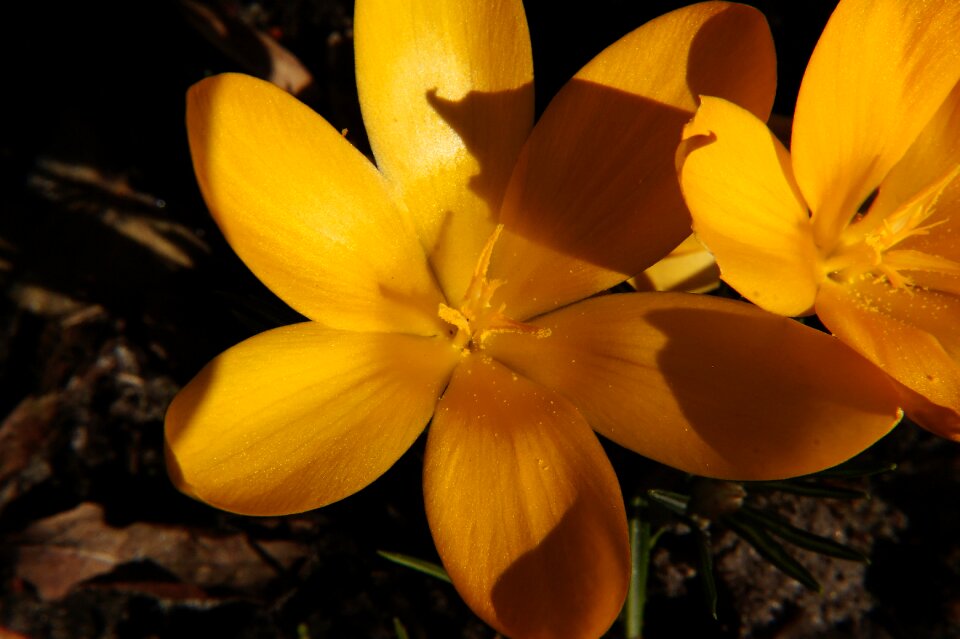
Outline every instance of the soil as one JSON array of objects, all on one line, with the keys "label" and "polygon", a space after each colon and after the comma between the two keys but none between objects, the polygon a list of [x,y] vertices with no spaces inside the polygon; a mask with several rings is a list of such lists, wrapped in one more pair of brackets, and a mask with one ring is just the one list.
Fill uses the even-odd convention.
[{"label": "soil", "polygon": [[[179,494],[168,480],[163,461],[162,420],[170,399],[211,357],[248,336],[299,319],[241,265],[207,214],[191,171],[184,124],[184,91],[205,75],[225,71],[272,74],[297,87],[304,100],[366,150],[353,77],[351,3],[344,0],[225,1],[207,6],[169,1],[66,3],[19,1],[5,6],[8,113],[1,142],[3,211],[0,229],[0,497],[0,638],[289,637],[494,637],[495,633],[472,615],[449,584],[381,558],[379,549],[437,561],[423,510],[420,483],[422,440],[376,483],[351,498],[320,510],[288,517],[250,518],[220,512]],[[704,604],[695,533],[686,521],[663,518],[667,530],[654,551],[645,636],[727,638],[960,637],[960,448],[906,422],[857,460],[863,464],[897,463],[897,469],[849,484],[870,493],[870,499],[826,499],[750,489],[746,503],[779,513],[795,525],[854,547],[871,557],[869,565],[788,549],[823,585],[819,594],[782,573],[719,521],[710,527],[718,594],[717,620]],[[681,2],[597,0],[564,10],[552,2],[526,2],[534,47],[538,111],[576,70],[615,38]],[[780,54],[780,90],[775,111],[789,115],[807,57],[835,2],[780,3],[752,2],[768,15]],[[609,445],[628,502],[652,488],[687,490],[690,478]],[[289,51],[289,58],[266,45],[262,35]],[[608,636],[625,636],[619,622]]]}]

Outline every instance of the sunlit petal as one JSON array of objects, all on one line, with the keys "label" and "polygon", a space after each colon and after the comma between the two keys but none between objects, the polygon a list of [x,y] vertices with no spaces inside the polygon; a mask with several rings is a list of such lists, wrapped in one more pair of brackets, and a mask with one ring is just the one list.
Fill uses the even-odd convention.
[{"label": "sunlit petal", "polygon": [[955,297],[960,298],[960,275],[956,271],[950,272],[941,271],[913,271],[904,273],[909,279],[912,285],[922,290],[937,292]]},{"label": "sunlit petal", "polygon": [[633,31],[592,60],[555,97],[533,131],[510,182],[501,217],[506,229],[491,266],[492,276],[508,280],[501,293],[512,316],[523,318],[580,299],[635,275],[668,253],[689,234],[689,220],[675,177],[674,154],[683,126],[696,108],[698,94],[716,94],[743,104],[763,119],[768,114],[775,90],[775,61],[771,37],[762,13],[741,4],[702,3],[671,12]]},{"label": "sunlit petal", "polygon": [[489,624],[510,637],[597,637],[612,624],[624,601],[629,573],[629,553],[624,506],[617,480],[601,446],[582,416],[563,398],[481,356],[470,355],[457,370],[440,404],[429,432],[424,473],[426,509],[437,548],[456,587],[470,607]]},{"label": "sunlit petal", "polygon": [[176,396],[165,417],[169,472],[180,489],[219,508],[239,513],[261,515],[298,512],[329,504],[360,490],[385,472],[415,440],[431,416],[438,397],[456,361],[447,340],[386,333],[359,333],[330,330],[311,322],[278,328],[248,339],[215,358]]},{"label": "sunlit petal", "polygon": [[839,4],[824,31],[808,65],[798,96],[791,146],[798,183],[814,215],[815,232],[819,244],[827,251],[861,204],[905,153],[960,78],[960,6],[956,1],[905,2],[901,0],[845,0]]},{"label": "sunlit petal", "polygon": [[355,330],[396,330],[429,335],[439,330],[435,311],[441,298],[411,224],[403,218],[376,169],[319,116],[287,93],[267,82],[236,73],[210,77],[193,86],[188,93],[187,121],[194,168],[207,205],[231,246],[257,277],[300,313],[330,326]]},{"label": "sunlit petal", "polygon": [[719,270],[713,256],[696,237],[691,235],[668,255],[629,281],[636,290],[649,291],[705,292],[716,288],[719,284]]},{"label": "sunlit petal", "polygon": [[647,457],[699,475],[739,479],[772,479],[804,474],[835,465],[859,453],[889,431],[899,418],[893,386],[884,374],[833,337],[747,304],[708,296],[673,293],[634,293],[596,297],[541,317],[535,323],[552,329],[550,337],[540,340],[506,333],[489,339],[488,350],[493,357],[534,380],[564,393],[599,433]]},{"label": "sunlit petal", "polygon": [[960,439],[960,307],[960,298],[938,292],[912,288],[893,289],[885,283],[868,276],[847,285],[825,284],[817,300],[817,311],[824,324],[836,335],[856,349],[905,386],[942,409],[939,413],[932,410],[911,411],[911,404],[906,405],[908,416],[934,432],[955,439]]},{"label": "sunlit petal", "polygon": [[357,81],[364,121],[379,168],[403,195],[449,301],[457,304],[464,294],[479,251],[492,230],[509,174],[533,122],[532,58],[524,12],[520,0],[421,0],[397,2],[366,0],[357,2],[355,14]]},{"label": "sunlit petal", "polygon": [[723,279],[751,301],[772,312],[790,316],[808,312],[814,303],[819,277],[817,270],[818,254],[813,238],[809,216],[792,176],[788,152],[761,121],[745,110],[726,100],[705,96],[695,118],[684,130],[684,141],[678,152],[681,186],[692,215],[695,234],[715,256]]},{"label": "sunlit petal", "polygon": [[883,264],[899,271],[932,271],[950,275],[956,278],[960,273],[960,263],[919,251],[894,249],[884,253]]}]

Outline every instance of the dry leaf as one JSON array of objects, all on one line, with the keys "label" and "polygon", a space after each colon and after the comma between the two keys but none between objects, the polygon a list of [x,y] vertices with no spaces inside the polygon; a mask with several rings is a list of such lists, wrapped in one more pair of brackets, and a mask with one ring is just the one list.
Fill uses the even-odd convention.
[{"label": "dry leaf", "polygon": [[97,576],[108,574],[121,564],[143,561],[150,561],[175,575],[185,583],[203,589],[216,587],[242,592],[254,593],[279,577],[278,570],[286,571],[306,556],[307,547],[296,542],[279,540],[259,542],[256,547],[242,534],[219,536],[175,526],[145,523],[135,523],[123,528],[115,528],[104,522],[102,506],[85,502],[72,510],[37,521],[21,533],[16,540],[19,552],[16,570],[17,576],[33,584],[42,598],[48,600],[61,598],[83,582]]},{"label": "dry leaf", "polygon": [[124,175],[111,175],[93,166],[64,162],[50,158],[39,158],[36,170],[28,177],[28,184],[36,192],[48,200],[64,203],[68,208],[98,216],[101,223],[152,252],[174,266],[188,268],[194,265],[192,253],[209,252],[209,247],[188,228],[158,214],[166,205],[161,198],[137,191]]},{"label": "dry leaf", "polygon": [[11,501],[50,476],[51,470],[46,451],[55,434],[54,429],[55,418],[60,408],[60,401],[57,393],[49,393],[39,397],[28,397],[22,400],[0,425],[0,512]]},{"label": "dry leaf", "polygon": [[216,9],[191,0],[182,0],[188,19],[197,30],[224,53],[251,74],[271,82],[294,95],[302,95],[313,83],[312,75],[296,56],[268,35],[248,25],[241,20]]}]

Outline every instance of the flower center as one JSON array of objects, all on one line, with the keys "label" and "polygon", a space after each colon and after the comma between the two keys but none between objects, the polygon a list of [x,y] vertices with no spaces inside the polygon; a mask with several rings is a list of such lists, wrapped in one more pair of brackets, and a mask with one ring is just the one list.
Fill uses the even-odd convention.
[{"label": "flower center", "polygon": [[466,349],[472,351],[482,349],[484,341],[490,334],[508,332],[528,333],[538,338],[550,336],[550,329],[538,327],[513,320],[504,314],[505,303],[494,309],[491,301],[495,291],[506,282],[500,279],[488,280],[487,273],[493,248],[503,229],[503,225],[499,224],[487,241],[481,253],[470,284],[458,310],[441,302],[438,312],[440,318],[451,325],[452,345],[458,350]]},{"label": "flower center", "polygon": [[828,277],[843,284],[865,277],[871,277],[886,281],[894,290],[912,285],[912,279],[901,271],[913,270],[960,274],[960,264],[948,259],[898,246],[908,238],[927,235],[948,220],[944,219],[930,223],[925,223],[934,214],[939,197],[950,183],[960,175],[960,165],[892,212],[885,215],[872,209],[874,194],[867,200],[871,207],[863,214],[858,214],[843,232],[837,247],[823,264]]}]

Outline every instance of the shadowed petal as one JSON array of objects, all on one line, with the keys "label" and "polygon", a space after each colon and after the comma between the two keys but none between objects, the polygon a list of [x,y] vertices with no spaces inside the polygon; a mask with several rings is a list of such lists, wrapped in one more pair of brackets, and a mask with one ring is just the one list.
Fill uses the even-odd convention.
[{"label": "shadowed petal", "polygon": [[311,322],[282,327],[257,335],[224,352],[204,368],[175,398],[166,415],[166,438],[169,472],[180,489],[220,509],[252,515],[290,514],[326,505],[356,492],[384,473],[408,448],[426,425],[457,357],[447,340],[396,334],[355,333],[327,329]]},{"label": "shadowed petal", "polygon": [[911,279],[919,286],[960,296],[960,277],[956,270],[960,265],[960,160],[960,82],[951,95],[902,160],[884,181],[876,200],[863,224],[875,217],[882,223],[912,198],[923,197],[923,190],[930,191],[927,212],[917,232],[901,241],[896,248],[922,252],[937,259],[953,262],[952,268],[910,273]]},{"label": "shadowed petal", "polygon": [[899,245],[913,251],[919,251],[936,259],[950,261],[949,268],[944,267],[928,272],[915,271],[909,274],[916,285],[920,287],[951,294],[960,298],[960,275],[957,271],[960,266],[960,174],[939,194],[935,203],[933,213],[924,221],[931,231],[909,237]]},{"label": "shadowed petal", "polygon": [[[868,217],[876,216],[882,218],[895,211],[912,198],[955,170],[960,164],[960,81],[953,90],[901,160],[895,165],[884,179],[877,197],[870,209]],[[956,200],[948,204],[944,201],[939,208],[942,213],[936,221],[951,218],[952,234],[960,225],[960,216],[949,214],[960,209],[960,202]],[[933,239],[941,237],[942,232],[933,233]],[[929,233],[915,239],[931,238]],[[955,244],[956,252],[960,255],[960,245]]]},{"label": "shadowed petal", "polygon": [[188,91],[187,118],[190,145],[195,171],[207,205],[230,245],[260,280],[301,314],[334,327],[355,330],[392,330],[431,335],[443,330],[435,311],[442,300],[414,231],[388,194],[387,186],[372,165],[317,114],[285,92],[270,83],[239,74],[224,74],[198,82]]},{"label": "shadowed petal", "polygon": [[695,234],[715,256],[723,279],[755,304],[775,313],[790,316],[807,313],[813,305],[819,280],[817,272],[818,254],[813,239],[809,216],[793,180],[788,152],[760,120],[736,105],[721,99],[705,96],[695,118],[684,130],[684,141],[678,152],[681,186],[692,215]]},{"label": "shadowed petal", "polygon": [[425,460],[424,485],[427,513],[438,551],[455,586],[472,609],[493,627],[514,639],[560,637],[597,637],[611,625],[623,604],[629,575],[629,553],[624,506],[615,474],[594,434],[578,412],[565,399],[481,356],[469,355],[456,370],[430,428]]},{"label": "shadowed petal", "polygon": [[492,230],[509,174],[533,123],[532,60],[525,16],[520,0],[420,0],[397,2],[364,0],[357,2],[355,14],[357,81],[364,121],[379,168],[398,190],[408,207],[449,301],[456,304],[462,299],[479,252]]},{"label": "shadowed petal", "polygon": [[508,280],[501,293],[510,315],[521,319],[591,295],[633,276],[663,257],[689,234],[690,221],[677,184],[674,156],[683,125],[695,110],[699,94],[721,95],[744,105],[763,119],[767,117],[775,90],[775,59],[771,37],[763,15],[744,5],[709,2],[686,7],[657,18],[619,40],[591,61],[559,92],[537,124],[511,178],[500,219],[506,228],[491,262],[491,276]]},{"label": "shadowed petal", "polygon": [[886,376],[835,338],[744,303],[700,295],[673,293],[633,293],[592,298],[539,318],[534,324],[551,328],[551,336],[538,340],[514,334],[495,335],[487,343],[487,351],[500,362],[567,396],[599,433],[645,456],[698,475],[735,479],[771,479],[807,474],[840,463],[867,448],[895,425],[899,417],[894,389]]},{"label": "shadowed petal", "polygon": [[791,147],[797,181],[810,207],[819,246],[829,252],[840,230],[847,225],[862,203],[901,158],[960,78],[960,4],[952,0],[907,3],[901,0],[845,0],[840,3],[825,28],[808,65],[798,96]]},{"label": "shadowed petal", "polygon": [[884,282],[867,277],[842,286],[830,283],[823,286],[817,300],[817,311],[824,324],[838,337],[855,348],[919,397],[908,395],[906,407],[908,416],[928,429],[944,437],[960,441],[960,298],[939,292],[913,288],[893,289]]}]

